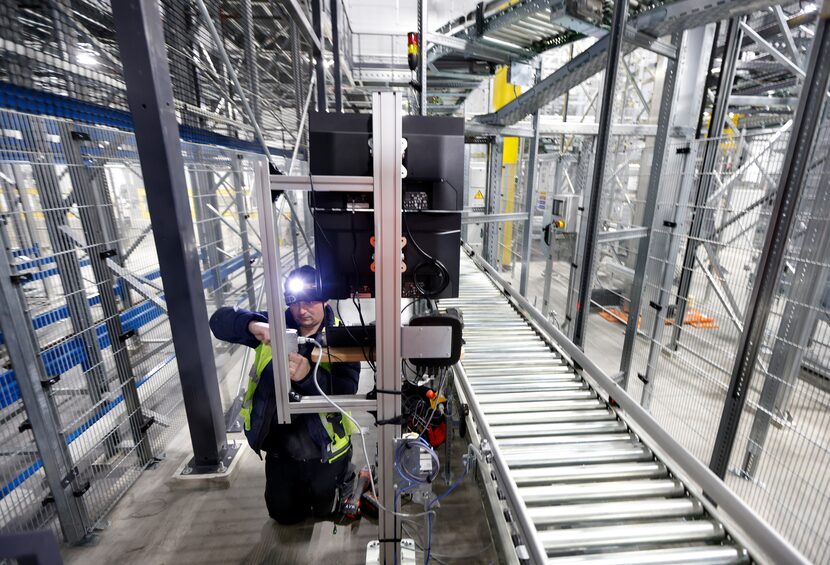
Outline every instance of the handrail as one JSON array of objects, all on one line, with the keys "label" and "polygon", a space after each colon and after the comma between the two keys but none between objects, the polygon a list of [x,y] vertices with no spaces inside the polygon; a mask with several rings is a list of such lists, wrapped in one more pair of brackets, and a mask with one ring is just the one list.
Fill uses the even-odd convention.
[{"label": "handrail", "polygon": [[[736,538],[756,560],[769,563],[808,564],[808,560],[732,491],[704,464],[681,445],[646,411],[622,388],[540,312],[499,275],[492,266],[477,255],[465,242],[461,247],[471,258],[503,291],[524,314],[549,335],[559,348],[580,368],[583,375],[598,390],[605,392],[611,401],[625,412],[625,423],[633,423],[650,438],[649,448],[673,462],[682,470],[683,475],[701,489],[702,502],[715,508],[719,518],[727,517],[731,523],[730,533],[741,533]],[[523,504],[515,507],[519,513],[527,510]]]}]

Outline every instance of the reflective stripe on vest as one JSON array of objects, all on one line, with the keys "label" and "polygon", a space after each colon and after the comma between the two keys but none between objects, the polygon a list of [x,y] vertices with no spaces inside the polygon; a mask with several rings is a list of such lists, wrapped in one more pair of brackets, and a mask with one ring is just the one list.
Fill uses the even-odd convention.
[{"label": "reflective stripe on vest", "polygon": [[[330,441],[326,449],[327,460],[330,464],[348,452],[351,445],[350,437],[352,433],[358,431],[350,419],[338,413],[319,413],[318,415]],[[272,350],[270,345],[260,344],[256,349],[255,359],[249,377],[248,384],[240,411],[246,431],[250,431],[254,395],[263,371],[272,360]],[[320,367],[330,371],[331,363],[320,362]]]}]

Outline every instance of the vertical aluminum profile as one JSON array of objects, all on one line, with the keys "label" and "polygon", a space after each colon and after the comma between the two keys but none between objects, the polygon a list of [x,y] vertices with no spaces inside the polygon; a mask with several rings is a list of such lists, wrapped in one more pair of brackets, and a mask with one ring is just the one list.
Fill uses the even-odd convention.
[{"label": "vertical aluminum profile", "polygon": [[[401,390],[401,278],[400,273],[401,255],[402,211],[401,162],[402,108],[400,94],[391,93],[373,93],[372,137],[374,152],[373,166],[374,188],[374,224],[376,259],[375,282],[377,341],[376,349],[378,388],[382,390]],[[395,507],[394,438],[400,435],[400,425],[387,424],[378,427],[378,464],[381,471],[379,497],[382,504],[388,509]],[[381,511],[379,519],[379,534],[381,542],[381,563],[400,563],[400,548],[401,524],[400,519],[389,512]],[[379,394],[377,421],[388,421],[401,415],[401,397],[396,394]]]}]

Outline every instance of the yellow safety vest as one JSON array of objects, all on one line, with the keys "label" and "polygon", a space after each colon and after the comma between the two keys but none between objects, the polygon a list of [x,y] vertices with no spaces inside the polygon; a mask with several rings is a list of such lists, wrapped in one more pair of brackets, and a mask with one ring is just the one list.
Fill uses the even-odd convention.
[{"label": "yellow safety vest", "polygon": [[[347,453],[351,445],[350,436],[356,430],[350,419],[337,412],[335,413],[318,413],[320,420],[330,440],[326,450],[327,454],[327,460],[330,464]],[[263,372],[272,359],[272,350],[270,345],[260,344],[255,351],[255,358],[240,412],[244,422],[245,430],[249,432],[251,425],[251,418],[254,394]],[[343,436],[339,435],[332,424],[339,418],[343,431]],[[330,371],[332,363],[325,363],[321,362],[319,367]]]}]

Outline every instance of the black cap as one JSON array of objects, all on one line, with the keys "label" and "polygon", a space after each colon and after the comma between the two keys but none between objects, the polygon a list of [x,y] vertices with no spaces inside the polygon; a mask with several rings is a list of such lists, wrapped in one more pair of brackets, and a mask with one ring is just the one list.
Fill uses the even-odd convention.
[{"label": "black cap", "polygon": [[284,290],[285,302],[288,305],[301,301],[310,302],[323,301],[327,300],[321,290],[321,286],[316,269],[308,265],[304,265],[290,272],[287,277],[284,284]]}]

